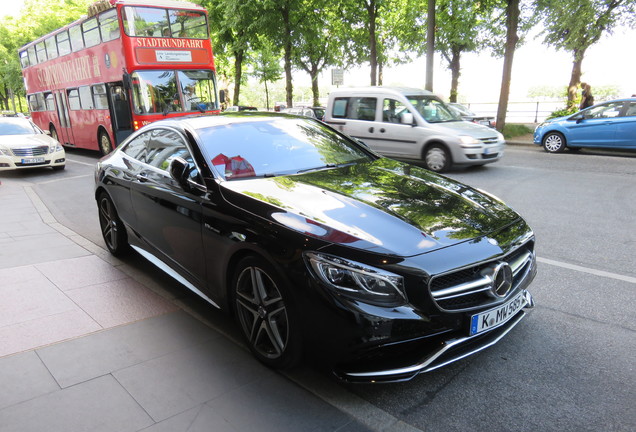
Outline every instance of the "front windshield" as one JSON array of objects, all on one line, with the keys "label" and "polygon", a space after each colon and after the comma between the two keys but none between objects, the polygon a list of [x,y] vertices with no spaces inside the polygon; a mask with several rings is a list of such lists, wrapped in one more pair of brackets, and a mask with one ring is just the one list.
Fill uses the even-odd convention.
[{"label": "front windshield", "polygon": [[175,38],[205,39],[209,38],[207,22],[204,12],[198,11],[169,9],[149,7],[137,7],[125,6],[123,15],[124,27],[128,36]]},{"label": "front windshield", "polygon": [[203,144],[206,159],[224,179],[229,180],[240,178],[294,174],[360,162],[374,160],[372,156],[357,145],[315,120],[296,118],[274,117],[261,117],[254,115],[247,119],[242,115],[230,114],[227,116],[236,116],[237,121],[211,127],[205,127],[197,130]]},{"label": "front windshield", "polygon": [[217,108],[215,78],[211,70],[165,71],[153,71],[137,71],[132,74],[132,86],[134,110],[137,114],[160,113],[213,110]]},{"label": "front windshield", "polygon": [[27,120],[17,119],[2,119],[0,122],[0,135],[31,135],[39,133],[37,129]]},{"label": "front windshield", "polygon": [[418,95],[416,96],[407,96],[408,100],[413,106],[427,122],[432,123],[462,121],[461,116],[451,109],[442,101],[432,96]]}]

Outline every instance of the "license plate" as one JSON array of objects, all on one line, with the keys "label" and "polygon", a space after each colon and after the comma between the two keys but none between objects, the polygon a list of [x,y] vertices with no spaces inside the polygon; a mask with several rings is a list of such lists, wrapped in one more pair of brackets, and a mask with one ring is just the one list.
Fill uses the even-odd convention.
[{"label": "license plate", "polygon": [[525,306],[527,302],[523,293],[520,293],[512,299],[502,305],[487,311],[476,314],[471,317],[470,335],[474,335],[494,328],[506,322],[510,319]]},{"label": "license plate", "polygon": [[45,162],[45,158],[41,157],[42,158],[36,158],[22,159],[21,162],[23,164],[28,164],[43,163]]},{"label": "license plate", "polygon": [[496,151],[496,149],[494,148],[485,148],[484,150],[484,154],[489,155],[487,154],[495,153]]},{"label": "license plate", "polygon": [[488,125],[486,126],[490,125],[490,122],[488,120],[482,120],[478,122],[482,125]]}]

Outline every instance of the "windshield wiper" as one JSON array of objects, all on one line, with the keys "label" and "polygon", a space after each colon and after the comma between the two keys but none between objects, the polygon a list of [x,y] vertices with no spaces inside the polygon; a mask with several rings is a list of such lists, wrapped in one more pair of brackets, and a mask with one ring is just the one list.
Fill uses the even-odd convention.
[{"label": "windshield wiper", "polygon": [[350,163],[334,164],[326,164],[322,166],[318,167],[310,168],[297,171],[298,174],[303,173],[314,171],[318,171],[327,169],[338,168],[354,165],[356,163],[354,162],[348,162]]}]

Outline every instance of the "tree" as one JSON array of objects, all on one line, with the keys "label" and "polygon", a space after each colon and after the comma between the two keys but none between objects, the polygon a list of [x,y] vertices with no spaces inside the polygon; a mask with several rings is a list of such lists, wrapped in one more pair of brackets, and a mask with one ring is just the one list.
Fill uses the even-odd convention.
[{"label": "tree", "polygon": [[537,11],[543,19],[545,29],[542,34],[544,35],[544,43],[557,49],[570,52],[573,59],[573,65],[568,90],[568,107],[574,106],[576,99],[577,88],[581,81],[582,71],[582,63],[588,48],[598,42],[605,33],[611,33],[618,25],[626,25],[632,27],[636,24],[636,0],[537,0]]},{"label": "tree", "polygon": [[270,110],[269,97],[268,82],[273,82],[282,78],[282,69],[280,66],[280,50],[270,41],[263,39],[259,45],[260,49],[255,55],[252,74],[265,86],[266,106],[267,110]]},{"label": "tree", "polygon": [[505,124],[510,88],[514,55],[519,39],[518,31],[519,29],[520,7],[520,0],[506,0],[506,41],[504,51],[504,62],[501,87],[496,122],[496,126],[499,131],[503,131]]}]

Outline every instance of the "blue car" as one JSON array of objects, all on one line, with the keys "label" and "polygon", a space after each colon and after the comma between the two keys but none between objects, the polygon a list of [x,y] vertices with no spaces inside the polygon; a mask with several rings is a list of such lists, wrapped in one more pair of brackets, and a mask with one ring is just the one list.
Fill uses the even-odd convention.
[{"label": "blue car", "polygon": [[548,153],[559,153],[568,148],[575,150],[586,147],[624,149],[636,149],[636,98],[627,98],[600,103],[568,116],[547,120],[539,125],[534,132],[534,144],[541,145]]}]

